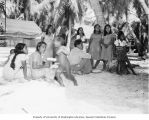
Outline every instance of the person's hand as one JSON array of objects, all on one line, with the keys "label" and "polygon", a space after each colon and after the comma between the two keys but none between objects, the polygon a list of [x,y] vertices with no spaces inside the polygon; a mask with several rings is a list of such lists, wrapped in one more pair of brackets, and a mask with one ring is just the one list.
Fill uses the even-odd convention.
[{"label": "person's hand", "polygon": [[44,68],[49,68],[51,66],[47,63],[45,63],[44,66]]}]

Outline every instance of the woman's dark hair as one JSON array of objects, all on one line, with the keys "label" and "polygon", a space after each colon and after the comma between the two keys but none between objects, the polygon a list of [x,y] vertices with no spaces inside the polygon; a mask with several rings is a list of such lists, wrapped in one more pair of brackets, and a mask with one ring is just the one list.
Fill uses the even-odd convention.
[{"label": "woman's dark hair", "polygon": [[57,39],[56,40],[61,42],[62,47],[63,46],[66,46],[66,42],[63,35],[57,35]]},{"label": "woman's dark hair", "polygon": [[[46,34],[50,33],[49,32],[49,29],[54,27],[52,25],[48,25],[46,29]],[[52,29],[52,31],[53,31],[53,30]]]},{"label": "woman's dark hair", "polygon": [[39,41],[36,47],[36,51],[40,52],[39,51],[39,49],[44,43],[44,45],[48,45],[44,42],[42,40],[40,43]]},{"label": "woman's dark hair", "polygon": [[11,62],[10,67],[14,69],[15,69],[15,60],[17,56],[17,55],[22,54],[26,54],[21,50],[23,50],[26,45],[27,44],[21,43],[19,43],[15,46],[14,53],[15,54]]},{"label": "woman's dark hair", "polygon": [[82,33],[83,31],[83,36],[85,36],[83,28],[81,27],[79,27],[77,31],[77,35],[79,35],[80,28],[81,29],[83,30]]},{"label": "woman's dark hair", "polygon": [[[108,24],[106,26],[105,24],[104,31],[104,36],[106,36],[108,34],[112,34],[111,26]],[[110,31],[111,32],[107,33],[106,28],[109,27],[110,27]]]},{"label": "woman's dark hair", "polygon": [[[96,32],[95,28],[98,26],[100,27],[100,25],[98,24],[97,23],[94,27],[94,34],[96,34]],[[100,34],[101,32],[100,28],[98,32],[97,34]]]},{"label": "woman's dark hair", "polygon": [[118,33],[118,37],[117,37],[119,40],[122,35],[125,37],[124,32],[123,31],[119,31]]},{"label": "woman's dark hair", "polygon": [[76,41],[75,39],[74,46],[76,47],[81,44],[82,44],[82,40],[81,39],[77,39]]}]

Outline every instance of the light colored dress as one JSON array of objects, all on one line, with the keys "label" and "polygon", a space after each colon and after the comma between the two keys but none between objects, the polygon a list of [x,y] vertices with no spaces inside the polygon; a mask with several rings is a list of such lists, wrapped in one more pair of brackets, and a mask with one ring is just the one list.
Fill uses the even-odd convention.
[{"label": "light colored dress", "polygon": [[44,41],[47,45],[45,53],[45,58],[52,58],[53,56],[53,43],[54,35],[52,33],[49,37],[49,35],[45,35]]},{"label": "light colored dress", "polygon": [[32,53],[29,57],[29,62],[31,71],[31,75],[32,79],[36,79],[34,80],[39,79],[45,77],[46,80],[53,80],[55,75],[55,71],[53,69],[49,68],[34,69],[32,67],[32,63],[35,62],[38,64],[36,65],[43,65],[44,59],[45,58],[41,55],[36,51],[37,52]]},{"label": "light colored dress", "polygon": [[113,58],[113,44],[112,43],[113,39],[113,35],[112,34],[104,36],[103,41],[103,43],[109,45],[107,44],[111,44],[106,48],[103,44],[102,46],[101,59],[106,61],[111,62]]},{"label": "light colored dress", "polygon": [[100,34],[92,34],[90,39],[92,39],[92,40],[89,50],[90,55],[91,53],[92,59],[96,60],[100,60],[101,58],[101,45],[102,35]]},{"label": "light colored dress", "polygon": [[6,64],[3,69],[3,78],[6,80],[12,81],[13,80],[20,79],[24,79],[23,69],[22,66],[22,62],[25,61],[26,61],[27,57],[28,56],[24,54],[20,54],[16,56],[15,63],[15,69],[14,69],[10,67],[12,59],[13,59],[14,55],[13,53],[9,58],[9,60]]}]

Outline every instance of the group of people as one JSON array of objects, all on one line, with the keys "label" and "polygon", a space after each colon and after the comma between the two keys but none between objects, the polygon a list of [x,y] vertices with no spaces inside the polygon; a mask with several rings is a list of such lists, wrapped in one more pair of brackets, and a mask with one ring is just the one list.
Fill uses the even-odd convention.
[{"label": "group of people", "polygon": [[[48,26],[45,34],[38,43],[36,47],[36,51],[30,55],[28,55],[28,50],[26,44],[22,43],[18,43],[13,50],[10,51],[10,55],[5,63],[3,71],[3,75],[4,79],[8,81],[12,81],[18,79],[24,79],[28,80],[30,79],[34,80],[41,79],[48,81],[51,83],[58,83],[62,86],[65,86],[64,81],[65,78],[72,81],[77,87],[78,83],[73,74],[77,74],[81,75],[84,74],[88,74],[92,72],[98,72],[97,67],[101,60],[103,62],[103,66],[102,71],[110,71],[110,64],[115,58],[117,62],[116,70],[119,75],[124,73],[129,74],[129,67],[133,74],[136,74],[131,65],[127,55],[126,49],[127,43],[125,39],[124,33],[121,31],[118,32],[118,37],[112,34],[111,26],[106,24],[103,33],[99,24],[94,25],[94,30],[89,40],[86,39],[82,26],[78,29],[77,33],[72,36],[70,51],[66,46],[66,41],[64,35],[60,34],[54,37],[53,30],[52,24]],[[114,57],[114,52],[116,52],[116,57]]]},{"label": "group of people", "polygon": [[101,60],[103,63],[102,71],[112,71],[112,67],[111,64],[115,59],[116,63],[116,67],[115,65],[116,70],[115,71],[119,74],[130,74],[129,67],[133,74],[136,74],[132,67],[129,60],[127,56],[127,49],[126,49],[128,45],[124,34],[123,31],[119,31],[117,35],[115,34],[113,34],[111,27],[109,24],[105,25],[103,33],[99,24],[97,24],[94,26],[94,30],[89,40],[85,39],[86,38],[82,27],[79,28],[74,38],[74,35],[72,40],[74,45],[70,48],[72,49],[69,56],[68,56],[70,63],[73,67],[71,67],[81,74],[85,74],[93,72],[97,72],[100,71],[96,69],[100,62]]},{"label": "group of people", "polygon": [[28,55],[28,50],[26,44],[22,43],[18,43],[15,47],[15,49],[10,50],[10,54],[7,61],[5,63],[3,70],[3,78],[8,82],[17,80],[21,81],[22,80],[38,80],[42,79],[49,82],[50,83],[55,83],[55,84],[59,83],[60,86],[64,86],[64,82],[63,81],[64,77],[67,79],[71,80],[74,84],[76,86],[78,85],[76,80],[74,76],[70,73],[71,70],[68,59],[67,58],[68,51],[66,49],[63,45],[64,41],[62,37],[61,36],[57,36],[54,41],[54,45],[56,50],[56,58],[48,58],[46,52],[48,46],[47,45],[44,41],[39,42],[36,47],[36,51],[30,55]]}]

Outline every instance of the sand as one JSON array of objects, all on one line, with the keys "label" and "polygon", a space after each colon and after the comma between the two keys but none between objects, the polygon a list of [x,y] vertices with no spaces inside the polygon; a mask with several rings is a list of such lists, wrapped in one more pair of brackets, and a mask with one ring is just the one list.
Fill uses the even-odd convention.
[{"label": "sand", "polygon": [[[140,75],[135,76],[133,75],[124,75],[120,76],[114,73],[103,72],[99,73],[94,73],[86,75],[79,75],[75,76],[79,84],[78,87],[73,86],[71,82],[67,80],[65,80],[66,87],[64,88],[58,87],[54,85],[48,83],[41,80],[35,81],[25,81],[22,83],[16,82],[12,82],[4,85],[0,85],[0,114],[43,114],[85,114],[137,114],[148,113],[148,107],[149,109],[148,102],[148,70],[147,72],[148,66],[148,60],[144,61],[132,61],[132,62],[141,66],[136,68],[135,67],[136,72]],[[2,74],[0,74],[0,79],[2,82]],[[2,67],[0,67],[0,73],[2,73]],[[100,64],[98,69],[102,68]]]}]

